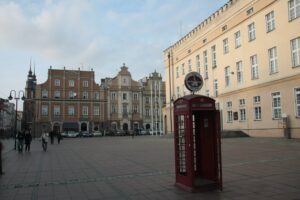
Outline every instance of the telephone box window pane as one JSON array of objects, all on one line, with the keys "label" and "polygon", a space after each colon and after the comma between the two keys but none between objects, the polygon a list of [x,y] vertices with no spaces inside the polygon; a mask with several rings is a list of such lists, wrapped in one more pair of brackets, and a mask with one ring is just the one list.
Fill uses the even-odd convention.
[{"label": "telephone box window pane", "polygon": [[177,121],[178,119],[178,149],[179,173],[182,174],[186,175],[186,149],[185,132],[185,119],[184,115],[179,115]]}]

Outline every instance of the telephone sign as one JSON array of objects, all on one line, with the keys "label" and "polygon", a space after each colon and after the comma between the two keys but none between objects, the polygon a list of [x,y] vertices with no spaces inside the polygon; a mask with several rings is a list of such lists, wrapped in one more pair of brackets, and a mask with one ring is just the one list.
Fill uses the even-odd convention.
[{"label": "telephone sign", "polygon": [[195,72],[191,72],[187,74],[185,78],[185,85],[188,90],[194,93],[195,92],[199,91],[202,88],[203,84],[203,79],[201,75],[199,73]]}]

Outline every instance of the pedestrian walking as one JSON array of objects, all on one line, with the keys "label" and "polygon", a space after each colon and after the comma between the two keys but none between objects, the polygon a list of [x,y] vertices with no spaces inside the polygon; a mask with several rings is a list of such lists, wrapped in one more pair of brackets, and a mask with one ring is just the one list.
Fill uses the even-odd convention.
[{"label": "pedestrian walking", "polygon": [[46,132],[45,131],[42,135],[42,147],[45,152],[46,152],[47,148],[48,138],[48,136]]},{"label": "pedestrian walking", "polygon": [[58,131],[57,134],[57,139],[59,145],[60,143],[60,141],[62,137],[60,131]]},{"label": "pedestrian walking", "polygon": [[54,131],[50,131],[49,135],[50,134],[51,145],[52,144],[54,143]]},{"label": "pedestrian walking", "polygon": [[21,152],[19,153],[23,152],[24,141],[25,135],[24,131],[19,131],[18,134],[17,139],[18,137],[18,152]]},{"label": "pedestrian walking", "polygon": [[28,151],[29,152],[30,151],[30,147],[32,139],[32,136],[29,130],[28,129],[25,133],[25,152]]},{"label": "pedestrian walking", "polygon": [[4,173],[2,167],[2,152],[4,147],[2,146],[4,146],[0,140],[0,175],[3,175]]}]

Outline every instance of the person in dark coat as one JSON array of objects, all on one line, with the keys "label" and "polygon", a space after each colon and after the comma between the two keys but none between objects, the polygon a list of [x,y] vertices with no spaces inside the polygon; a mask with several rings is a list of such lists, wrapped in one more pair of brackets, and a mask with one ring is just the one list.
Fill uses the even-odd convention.
[{"label": "person in dark coat", "polygon": [[54,131],[50,131],[49,135],[50,133],[50,139],[52,145],[54,142]]},{"label": "person in dark coat", "polygon": [[58,131],[56,137],[57,135],[57,139],[59,145],[60,143],[60,141],[62,137],[60,131]]},{"label": "person in dark coat", "polygon": [[28,151],[29,153],[30,149],[30,145],[32,140],[32,136],[30,132],[31,131],[26,131],[25,134],[25,152]]},{"label": "person in dark coat", "polygon": [[18,137],[18,150],[19,152],[23,152],[24,139],[25,135],[24,131],[22,131],[20,132],[19,130],[18,134],[17,139]]},{"label": "person in dark coat", "polygon": [[2,167],[2,151],[4,147],[3,146],[2,142],[0,140],[0,175],[3,175],[4,173]]}]

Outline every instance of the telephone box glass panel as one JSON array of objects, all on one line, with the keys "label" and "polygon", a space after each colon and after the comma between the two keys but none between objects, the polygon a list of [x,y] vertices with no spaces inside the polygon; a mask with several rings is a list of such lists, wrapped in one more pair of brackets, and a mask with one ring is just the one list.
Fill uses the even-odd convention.
[{"label": "telephone box glass panel", "polygon": [[186,173],[186,148],[185,127],[185,116],[183,115],[179,115],[178,118],[178,158],[177,156],[179,163],[179,173],[185,175]]}]

